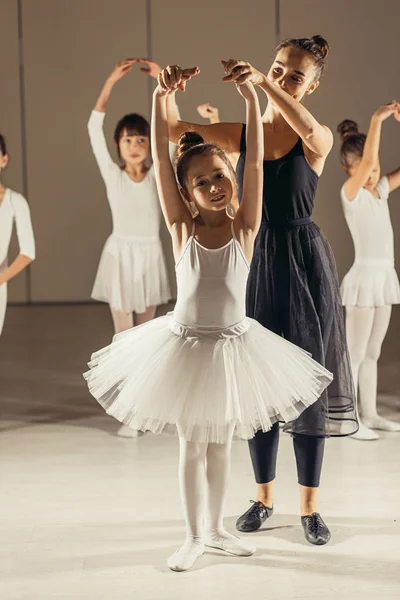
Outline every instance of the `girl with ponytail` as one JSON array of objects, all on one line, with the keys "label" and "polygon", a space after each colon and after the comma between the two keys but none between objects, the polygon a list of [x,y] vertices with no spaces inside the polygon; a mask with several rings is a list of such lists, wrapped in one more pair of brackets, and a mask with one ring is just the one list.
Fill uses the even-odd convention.
[{"label": "girl with ponytail", "polygon": [[400,104],[394,101],[377,109],[372,117],[368,135],[359,132],[357,123],[351,120],[345,120],[338,125],[338,132],[342,141],[340,156],[343,169],[348,177],[341,191],[341,199],[345,217],[354,243],[355,261],[343,280],[341,288],[342,301],[346,311],[346,330],[354,381],[358,397],[358,408],[361,418],[359,431],[354,437],[361,440],[377,440],[379,436],[376,430],[400,432],[400,424],[378,416],[377,408],[377,364],[381,349],[390,321],[392,305],[400,303],[400,285],[394,266],[394,242],[388,202],[389,193],[400,186],[400,168],[382,177],[379,159],[379,151],[382,123],[392,116],[400,122]]},{"label": "girl with ponytail", "polygon": [[[250,556],[255,549],[226,531],[223,525],[223,508],[229,469],[231,443],[235,432],[241,439],[251,439],[258,430],[267,431],[279,420],[290,421],[315,402],[331,380],[331,374],[302,350],[264,328],[245,315],[245,293],[254,243],[261,222],[263,169],[263,134],[258,99],[251,82],[236,85],[245,102],[247,117],[246,143],[248,148],[244,168],[242,200],[237,212],[234,208],[237,193],[234,168],[221,146],[208,142],[196,131],[185,132],[180,138],[175,173],[168,157],[167,96],[198,73],[198,69],[180,69],[180,82],[175,69],[167,68],[160,73],[158,86],[153,96],[152,143],[155,174],[163,214],[172,238],[176,269],[178,295],[174,313],[115,336],[111,346],[94,354],[86,378],[91,392],[110,414],[131,427],[156,433],[177,431],[180,444],[179,480],[186,525],[186,542],[167,562],[173,571],[186,571],[209,546],[237,556]],[[205,508],[203,495],[207,489],[207,503]]]}]

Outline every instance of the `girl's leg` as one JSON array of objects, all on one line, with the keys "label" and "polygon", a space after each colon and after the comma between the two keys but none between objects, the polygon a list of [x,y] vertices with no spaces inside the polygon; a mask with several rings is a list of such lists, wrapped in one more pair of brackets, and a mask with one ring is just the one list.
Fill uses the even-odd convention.
[{"label": "girl's leg", "polygon": [[147,307],[145,312],[143,313],[135,313],[134,322],[135,322],[135,326],[138,326],[147,322],[154,319],[156,312],[157,307],[155,306],[149,306],[151,307]]},{"label": "girl's leg", "polygon": [[[112,317],[114,326],[114,333],[117,334],[132,328],[133,326],[133,314],[124,312],[118,311],[110,307]],[[134,438],[138,437],[138,431],[122,423],[116,434],[120,437],[130,438]]]},{"label": "girl's leg", "polygon": [[205,467],[207,448],[207,444],[197,443],[186,441],[183,437],[181,428],[177,426],[180,440],[179,476],[180,492],[186,526],[186,540],[182,547],[169,558],[168,565],[171,570],[178,571],[184,571],[190,568],[199,556],[203,554],[205,549],[204,542],[204,495]]},{"label": "girl's leg", "polygon": [[221,549],[232,554],[240,556],[248,556],[254,553],[255,549],[249,544],[240,540],[240,539],[226,531],[223,525],[223,513],[230,467],[230,458],[232,441],[234,429],[234,425],[232,425],[229,432],[227,442],[223,444],[210,443],[207,448],[206,461],[206,476],[208,487],[208,506],[206,526],[206,545],[215,548]]},{"label": "girl's leg", "polygon": [[377,386],[378,360],[380,356],[382,344],[387,332],[391,315],[392,306],[383,306],[375,308],[372,330],[368,341],[365,358],[360,366],[359,373],[360,411],[361,411],[364,424],[369,427],[387,431],[400,431],[400,424],[380,417],[377,412]]},{"label": "girl's leg", "polygon": [[7,284],[5,283],[0,286],[0,336],[2,333],[5,317],[7,305]]},{"label": "girl's leg", "polygon": [[[375,308],[371,307],[362,307],[352,306],[346,308],[346,333],[354,383],[357,399],[359,398],[358,388],[359,382],[360,367],[366,356],[368,341],[371,335],[375,312]],[[351,437],[355,439],[366,440],[374,440],[379,438],[378,434],[369,429],[366,425],[362,423],[358,414],[359,423],[360,427],[358,432]],[[359,412],[360,402],[357,402]]]},{"label": "girl's leg", "polygon": [[114,333],[117,334],[127,330],[133,327],[133,314],[124,312],[118,311],[110,307],[110,309],[113,321],[114,329]]}]

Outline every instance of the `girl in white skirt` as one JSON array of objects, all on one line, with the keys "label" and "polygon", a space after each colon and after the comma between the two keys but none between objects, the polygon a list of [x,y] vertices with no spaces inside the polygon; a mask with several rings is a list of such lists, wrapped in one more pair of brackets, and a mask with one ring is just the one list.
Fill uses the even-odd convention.
[{"label": "girl in white skirt", "polygon": [[[24,270],[35,258],[35,244],[29,208],[27,201],[22,195],[15,191],[5,187],[0,182],[0,336],[3,329],[7,303],[7,282]],[[19,254],[12,263],[8,266],[8,252],[14,223],[16,228],[19,246]],[[4,137],[0,134],[0,172],[7,166],[9,158]]]},{"label": "girl in white skirt", "polygon": [[361,415],[360,430],[352,437],[363,440],[374,440],[379,438],[378,432],[372,430],[400,431],[400,424],[381,417],[377,414],[377,364],[391,316],[392,305],[400,303],[400,287],[394,264],[394,241],[388,203],[389,193],[400,186],[400,168],[382,177],[379,160],[379,151],[382,123],[392,115],[400,122],[400,104],[395,101],[381,107],[373,114],[367,136],[359,132],[357,124],[349,119],[344,121],[337,127],[342,139],[341,161],[348,178],[340,192],[345,217],[353,239],[355,254],[355,261],[343,280],[341,288],[343,304],[346,308],[346,330],[355,386],[358,393],[358,408]]},{"label": "girl in white skirt", "polygon": [[[118,335],[110,346],[94,354],[85,375],[91,392],[109,414],[136,429],[161,433],[177,430],[180,441],[179,481],[187,531],[186,542],[167,562],[174,571],[186,571],[204,551],[206,546],[220,549],[234,555],[248,556],[255,550],[223,528],[223,509],[229,466],[231,444],[234,433],[242,439],[250,439],[259,428],[267,432],[279,418],[289,422],[318,399],[332,379],[331,374],[304,351],[264,328],[245,314],[245,292],[254,242],[261,220],[263,174],[263,134],[258,99],[251,83],[237,88],[245,99],[247,116],[247,149],[242,202],[235,215],[231,204],[237,194],[234,170],[225,152],[215,145],[206,143],[194,132],[184,133],[179,142],[175,176],[168,155],[167,94],[198,73],[198,68],[184,70],[169,66],[160,75],[153,101],[152,144],[158,191],[164,216],[172,238],[176,267],[178,297],[174,313]],[[207,508],[204,515],[203,498],[207,483]]]},{"label": "girl in white skirt", "polygon": [[[108,100],[115,83],[131,70],[135,62],[142,64],[141,70],[156,79],[161,69],[156,63],[142,59],[126,59],[118,64],[106,81],[89,120],[88,129],[92,148],[107,190],[107,195],[112,213],[113,231],[107,240],[102,253],[92,293],[92,298],[109,303],[114,325],[114,332],[118,333],[153,319],[158,305],[168,302],[171,296],[165,258],[160,236],[161,216],[153,166],[149,166],[150,152],[150,126],[145,118],[137,114],[126,114],[117,124],[114,135],[118,154],[123,164],[122,168],[113,161],[109,153],[103,130],[103,124]],[[123,437],[136,437],[137,432],[122,425],[117,434]]]},{"label": "girl in white skirt", "polygon": [[[158,305],[168,302],[171,297],[165,260],[160,237],[161,216],[153,167],[148,166],[150,155],[150,126],[146,119],[136,114],[128,114],[119,121],[115,130],[114,139],[123,167],[113,161],[108,151],[103,129],[103,124],[108,100],[115,83],[131,70],[134,63],[143,61],[136,59],[127,59],[118,64],[106,81],[89,120],[88,129],[93,152],[105,183],[113,221],[113,231],[106,243],[101,258],[92,294],[93,299],[107,302],[110,306],[116,333],[120,332],[153,319]],[[155,63],[148,62],[150,75],[156,77],[160,69]]]}]

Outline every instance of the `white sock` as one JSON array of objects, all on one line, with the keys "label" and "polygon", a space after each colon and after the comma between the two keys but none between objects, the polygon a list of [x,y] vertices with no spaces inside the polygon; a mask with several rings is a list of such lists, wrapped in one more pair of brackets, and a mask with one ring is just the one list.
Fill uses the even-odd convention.
[{"label": "white sock", "polygon": [[361,440],[366,441],[371,441],[379,439],[380,436],[374,431],[372,430],[368,427],[359,419],[359,429],[356,433],[351,436],[349,436],[353,439]]},{"label": "white sock", "polygon": [[371,416],[373,417],[363,419],[366,426],[372,429],[374,429],[391,432],[400,432],[400,423],[383,418],[378,415]]},{"label": "white sock", "polygon": [[169,568],[174,571],[185,571],[192,567],[196,560],[198,558],[204,553],[205,547],[203,540],[203,538],[188,537],[184,544],[169,558],[167,563]]},{"label": "white sock", "polygon": [[217,530],[212,530],[206,534],[206,546],[223,550],[231,554],[238,556],[250,556],[256,551],[255,547],[223,529],[219,529]]}]

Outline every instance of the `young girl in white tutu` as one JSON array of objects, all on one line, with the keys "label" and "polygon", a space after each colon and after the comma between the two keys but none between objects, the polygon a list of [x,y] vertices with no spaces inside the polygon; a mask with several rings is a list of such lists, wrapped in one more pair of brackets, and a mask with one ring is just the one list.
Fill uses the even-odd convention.
[{"label": "young girl in white tutu", "polygon": [[[171,295],[165,259],[160,235],[161,215],[153,166],[150,166],[150,127],[148,121],[139,114],[126,114],[116,125],[114,136],[118,154],[123,163],[122,167],[115,163],[109,154],[103,130],[103,125],[109,97],[115,84],[130,71],[136,61],[142,65],[141,70],[156,79],[161,69],[155,62],[132,58],[118,63],[107,79],[89,119],[88,130],[92,148],[107,190],[107,195],[112,214],[113,230],[106,242],[101,257],[92,293],[94,299],[108,303],[111,311],[115,334],[153,319],[158,305],[168,302]],[[123,437],[136,437],[137,433],[131,428],[121,426],[117,434]]]},{"label": "young girl in white tutu", "polygon": [[[35,243],[30,214],[29,206],[25,198],[19,193],[4,186],[0,182],[0,336],[3,328],[7,304],[7,283],[25,269],[35,258]],[[19,254],[9,266],[7,263],[9,246],[12,234],[14,223],[15,225],[18,238],[19,248]],[[5,138],[0,134],[0,173],[7,166],[9,158]]]},{"label": "young girl in white tutu", "polygon": [[400,186],[400,168],[382,177],[379,160],[379,151],[382,123],[392,115],[400,122],[400,104],[394,101],[377,109],[373,115],[367,137],[359,132],[357,124],[349,119],[344,121],[337,127],[342,139],[341,161],[348,178],[340,192],[345,217],[353,239],[355,254],[355,261],[343,280],[341,288],[343,304],[346,308],[346,330],[355,386],[358,393],[358,407],[361,414],[360,430],[352,437],[363,440],[374,440],[380,438],[375,430],[400,431],[400,424],[380,417],[377,412],[377,364],[391,316],[392,304],[400,304],[400,285],[394,266],[394,241],[388,203],[389,193]]},{"label": "young girl in white tutu", "polygon": [[[164,216],[172,237],[176,268],[178,296],[174,313],[116,336],[110,346],[94,354],[85,375],[91,392],[108,413],[134,428],[159,433],[177,430],[180,442],[179,481],[187,531],[186,543],[168,559],[169,568],[178,572],[189,569],[207,546],[220,549],[234,555],[248,556],[255,550],[223,528],[223,508],[229,468],[229,458],[233,434],[249,440],[259,428],[267,432],[278,419],[292,420],[318,399],[332,379],[331,374],[304,351],[267,330],[245,315],[245,292],[254,241],[261,219],[263,172],[263,135],[258,99],[251,83],[237,88],[245,100],[247,115],[247,148],[242,202],[235,215],[232,206],[236,193],[235,173],[225,152],[213,144],[206,144],[196,132],[185,133],[180,139],[175,174],[168,157],[167,94],[177,88],[177,69],[168,66],[160,75],[153,102],[152,147],[158,190]],[[199,72],[197,68],[183,71],[183,81],[188,80]],[[203,492],[206,483],[208,494],[206,515],[203,506]]]}]

